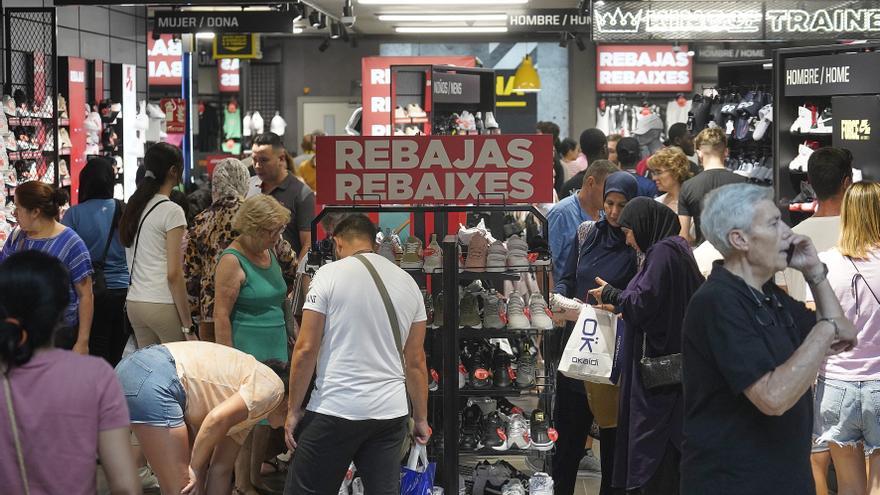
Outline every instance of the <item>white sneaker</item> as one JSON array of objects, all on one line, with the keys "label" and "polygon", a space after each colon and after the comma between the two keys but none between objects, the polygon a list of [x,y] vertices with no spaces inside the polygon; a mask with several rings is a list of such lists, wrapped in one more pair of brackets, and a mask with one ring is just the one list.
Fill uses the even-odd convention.
[{"label": "white sneaker", "polygon": [[406,106],[405,110],[406,114],[409,118],[423,118],[427,117],[425,111],[421,108],[419,104],[412,103],[407,105]]},{"label": "white sneaker", "polygon": [[763,138],[773,121],[773,110],[772,103],[763,107],[759,111],[759,122],[757,123],[753,132],[753,140],[759,141]]},{"label": "white sneaker", "polygon": [[529,495],[552,495],[554,492],[554,483],[553,479],[548,473],[538,472],[531,477],[529,481]]},{"label": "white sneaker", "polygon": [[427,248],[423,250],[424,259],[423,266],[423,271],[427,273],[434,273],[442,271],[442,249],[437,241],[437,235],[432,233],[432,238]]},{"label": "white sneaker", "polygon": [[404,130],[404,135],[411,136],[423,135],[420,129],[416,126],[406,126]]},{"label": "white sneaker", "polygon": [[508,481],[503,485],[502,490],[502,495],[527,495],[526,490],[522,483],[519,479],[514,478]]},{"label": "white sneaker", "polygon": [[501,241],[497,240],[489,246],[486,264],[486,272],[503,272],[506,270],[506,266],[508,254],[508,250]]},{"label": "white sneaker", "polygon": [[406,113],[402,107],[398,106],[397,105],[394,112],[394,116],[395,120],[405,120],[408,118]]},{"label": "white sneaker", "polygon": [[493,447],[494,450],[502,451],[506,451],[514,448],[522,450],[528,450],[531,444],[529,437],[529,424],[522,415],[517,413],[510,416],[508,421],[507,430],[507,437],[505,441],[501,446]]},{"label": "white sneaker", "polygon": [[400,266],[404,269],[414,269],[419,270],[423,268],[422,249],[422,241],[414,236],[410,236],[404,245],[404,252]]},{"label": "white sneaker", "polygon": [[529,300],[529,311],[531,323],[531,327],[542,330],[552,330],[554,327],[553,322],[548,313],[547,305],[543,297],[540,293],[532,293]]},{"label": "white sneaker", "polygon": [[[478,232],[481,233],[489,240],[488,232],[486,228],[484,220],[481,219],[479,223],[475,227],[467,228],[461,224],[457,235],[458,242],[463,245],[469,245],[471,237]],[[494,238],[490,242],[494,242]]]},{"label": "white sneaker", "polygon": [[528,258],[528,244],[517,235],[512,235],[507,241],[507,251],[508,249],[507,266],[509,270],[516,272],[520,272],[529,271],[530,265]]},{"label": "white sneaker", "polygon": [[813,123],[812,109],[800,105],[798,108],[798,116],[791,126],[790,132],[795,133],[808,133]]},{"label": "white sneaker", "polygon": [[518,292],[514,291],[508,296],[507,306],[508,328],[515,330],[531,329],[531,323],[525,314],[525,303],[522,296]]},{"label": "white sneaker", "polygon": [[798,155],[790,162],[789,167],[790,170],[806,173],[808,166],[808,161],[814,150],[808,146],[800,144],[798,148]]},{"label": "white sneaker", "polygon": [[492,112],[487,112],[484,121],[484,125],[487,130],[498,129],[500,128]]},{"label": "white sneaker", "polygon": [[382,240],[376,253],[384,257],[393,263],[396,263],[396,257],[395,252],[391,238],[388,236],[382,239]]},{"label": "white sneaker", "polygon": [[815,124],[810,128],[809,133],[811,134],[830,135],[833,131],[833,119],[831,107],[827,107],[817,118]]}]

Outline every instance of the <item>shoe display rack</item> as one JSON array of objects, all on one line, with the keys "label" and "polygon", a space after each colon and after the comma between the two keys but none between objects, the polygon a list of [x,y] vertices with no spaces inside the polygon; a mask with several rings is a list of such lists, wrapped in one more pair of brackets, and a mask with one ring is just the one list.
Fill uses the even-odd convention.
[{"label": "shoe display rack", "polygon": [[17,185],[25,181],[38,180],[58,186],[58,175],[55,170],[58,157],[54,140],[58,119],[55,106],[56,92],[55,82],[56,59],[55,13],[53,8],[8,8],[4,10],[5,28],[5,78],[3,89],[3,111],[0,117],[0,130],[4,143],[0,157],[0,171],[3,175],[7,200],[11,199]]},{"label": "shoe display rack", "polygon": [[435,135],[486,134],[498,131],[499,126],[494,117],[495,105],[495,73],[492,69],[429,65],[392,65],[391,70],[391,118],[394,135]]},{"label": "shoe display rack", "polygon": [[880,122],[880,43],[873,42],[860,44],[788,48],[776,50],[774,54],[775,133],[774,148],[776,178],[774,182],[776,197],[781,204],[789,204],[790,223],[794,225],[813,214],[814,198],[806,184],[807,163],[812,152],[820,147],[831,146],[849,149],[853,156],[854,179],[861,177],[870,180],[880,180],[880,160],[877,153],[877,145],[880,134],[876,129]]},{"label": "shoe display rack", "polygon": [[[555,432],[552,428],[551,405],[555,385],[557,348],[552,322],[536,324],[538,315],[526,318],[521,307],[530,304],[512,295],[508,305],[509,321],[490,323],[488,317],[497,302],[494,293],[503,293],[505,284],[517,283],[523,276],[532,277],[544,302],[549,298],[549,265],[542,265],[543,255],[522,256],[522,266],[493,262],[494,251],[488,249],[485,266],[475,266],[472,261],[460,262],[468,253],[455,235],[447,235],[449,214],[525,212],[533,214],[547,236],[547,221],[534,206],[364,206],[326,206],[312,222],[312,238],[317,240],[317,227],[324,216],[333,213],[411,213],[410,235],[421,239],[434,238],[442,251],[440,263],[435,259],[421,267],[408,264],[405,253],[400,264],[426,292],[426,301],[433,301],[433,320],[426,337],[429,373],[429,421],[434,432],[429,447],[429,456],[439,463],[435,485],[442,486],[446,493],[458,493],[462,469],[474,475],[465,476],[473,483],[481,472],[501,469],[502,464],[482,462],[473,467],[460,468],[460,460],[464,458],[471,464],[483,458],[522,456],[538,471],[551,472],[550,460],[555,441]],[[329,243],[315,242],[308,259],[307,270],[332,260]],[[475,288],[490,296],[484,304],[485,319],[480,319],[473,292]],[[538,405],[530,414],[518,407],[522,400]],[[513,243],[523,242],[511,236],[506,243],[511,250],[519,250]],[[440,369],[432,370],[432,363],[438,363]],[[433,216],[433,226],[425,224]],[[415,246],[407,246],[407,251],[415,251]],[[537,366],[542,356],[544,366]],[[527,484],[529,479],[518,477]]]}]

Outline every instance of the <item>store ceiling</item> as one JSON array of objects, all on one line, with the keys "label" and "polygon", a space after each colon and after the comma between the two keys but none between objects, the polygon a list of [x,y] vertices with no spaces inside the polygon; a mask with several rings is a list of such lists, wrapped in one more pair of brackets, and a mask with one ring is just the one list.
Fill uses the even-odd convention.
[{"label": "store ceiling", "polygon": [[[398,2],[402,5],[382,5],[372,4],[380,0],[367,0],[367,5],[358,0],[352,0],[356,21],[354,29],[358,34],[375,35],[398,35],[397,27],[468,27],[466,26],[497,28],[505,26],[506,20],[498,16],[514,10],[544,8],[577,8],[579,0],[528,0],[525,4],[520,0],[492,0],[483,2],[479,0],[457,1],[456,5],[451,1],[435,0],[387,0],[387,3]],[[426,16],[431,14],[465,16],[462,20],[446,18],[442,22],[437,20],[423,21],[412,20],[408,17],[393,21],[385,21],[378,19],[380,15],[409,15]],[[341,17],[344,0],[308,0],[306,2],[337,18]],[[478,33],[456,33],[440,34],[435,33],[431,35],[448,36],[451,40],[457,37],[474,35]],[[472,15],[484,14],[477,21]],[[410,31],[409,35],[417,35],[421,33]],[[494,18],[489,14],[495,14]]]}]

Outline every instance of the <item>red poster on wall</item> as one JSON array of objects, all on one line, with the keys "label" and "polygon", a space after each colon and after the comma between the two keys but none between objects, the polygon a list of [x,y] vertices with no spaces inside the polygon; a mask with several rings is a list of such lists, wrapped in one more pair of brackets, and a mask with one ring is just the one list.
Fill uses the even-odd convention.
[{"label": "red poster on wall", "polygon": [[166,132],[169,134],[181,134],[185,132],[186,128],[186,103],[184,99],[178,98],[164,98],[160,100],[160,106],[165,113],[166,117]]},{"label": "red poster on wall", "polygon": [[[85,149],[86,145],[86,133],[84,128],[85,116],[84,111],[71,111],[71,109],[84,108],[86,103],[86,94],[85,81],[86,63],[84,59],[72,57],[68,57],[68,75],[67,102],[69,113],[69,126],[68,131],[71,143],[70,156],[60,156],[59,159],[69,159],[69,173],[71,180],[71,204],[77,204],[78,198],[79,176],[86,163]],[[59,150],[60,155],[68,150]]]},{"label": "red poster on wall", "polygon": [[240,59],[220,59],[218,62],[218,76],[219,86],[218,88],[220,92],[240,92]]},{"label": "red poster on wall", "polygon": [[147,32],[148,65],[148,84],[152,86],[175,86],[181,84],[183,70],[182,59],[182,48],[180,40],[174,40],[171,34],[161,34],[158,39],[154,39],[152,32]]},{"label": "red poster on wall", "polygon": [[475,67],[475,57],[463,56],[455,57],[363,57],[362,62],[362,122],[363,136],[384,136],[391,134],[390,66],[395,65],[439,65],[444,64],[465,67]]},{"label": "red poster on wall", "polygon": [[597,50],[597,70],[596,87],[598,92],[691,92],[693,87],[693,75],[692,55],[689,54],[687,45],[674,46],[670,45],[598,45]]},{"label": "red poster on wall", "polygon": [[552,137],[547,135],[461,136],[319,137],[315,146],[322,151],[317,154],[317,201],[326,205],[343,205],[361,202],[376,204],[519,204],[552,202],[552,166],[553,146]]},{"label": "red poster on wall", "polygon": [[94,62],[94,100],[95,104],[101,102],[104,98],[104,64],[103,60],[97,59]]}]

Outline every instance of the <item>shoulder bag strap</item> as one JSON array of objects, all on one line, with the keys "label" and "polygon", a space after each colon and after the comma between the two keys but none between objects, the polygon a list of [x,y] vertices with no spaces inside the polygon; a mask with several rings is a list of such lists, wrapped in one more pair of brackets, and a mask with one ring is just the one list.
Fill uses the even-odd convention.
[{"label": "shoulder bag strap", "polygon": [[846,256],[855,269],[857,273],[852,277],[851,287],[853,294],[854,299],[856,304],[857,314],[859,313],[859,298],[857,288],[858,280],[861,279],[872,295],[877,302],[880,303],[880,299],[874,291],[870,285],[867,280],[860,271],[854,261],[850,256]]},{"label": "shoulder bag strap", "polygon": [[358,254],[353,256],[363,263],[371,275],[380,294],[392,327],[395,342],[402,366],[405,366],[400,331],[399,322],[390,297],[384,284],[374,266],[370,263],[368,259],[362,255]]},{"label": "shoulder bag strap", "polygon": [[114,204],[114,212],[113,216],[111,220],[111,227],[104,247],[103,254],[101,259],[101,263],[105,262],[113,238],[113,234],[115,233],[121,212],[121,202],[115,199]]},{"label": "shoulder bag strap", "polygon": [[147,212],[141,220],[137,229],[136,234],[134,251],[132,257],[132,265],[131,270],[129,274],[129,286],[131,286],[135,265],[137,249],[139,242],[139,237],[141,229],[144,223],[147,218],[157,207],[163,203],[171,201],[166,199],[158,202],[151,208]]},{"label": "shoulder bag strap", "polygon": [[13,438],[16,451],[17,459],[22,480],[25,495],[30,495],[29,486],[23,454],[23,450],[19,436],[16,418],[12,402],[12,397],[8,379],[5,373],[2,373],[4,390],[6,398],[7,410],[11,425]]}]

